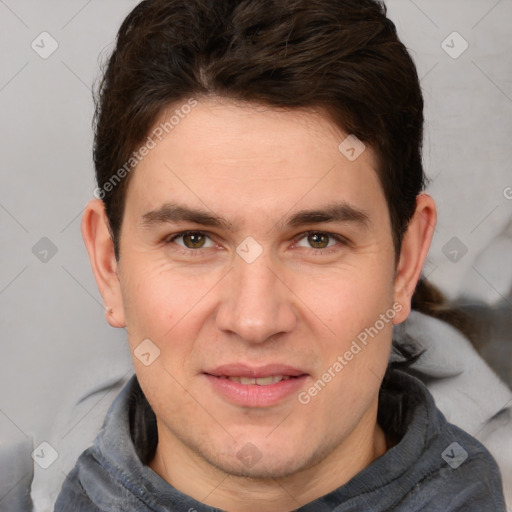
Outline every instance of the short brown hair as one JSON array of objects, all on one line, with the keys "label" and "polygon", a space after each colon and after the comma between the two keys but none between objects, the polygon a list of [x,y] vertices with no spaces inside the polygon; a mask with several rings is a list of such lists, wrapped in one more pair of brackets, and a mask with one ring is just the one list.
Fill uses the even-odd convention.
[{"label": "short brown hair", "polygon": [[[125,169],[134,151],[146,137],[163,110],[188,98],[209,95],[289,109],[314,107],[326,112],[342,131],[356,136],[375,150],[379,163],[378,176],[388,204],[395,250],[398,255],[403,235],[415,210],[417,196],[425,185],[421,154],[423,131],[423,99],[415,66],[405,47],[398,38],[395,26],[386,16],[386,7],[382,2],[371,0],[145,0],[136,6],[120,27],[115,48],[108,62],[96,99],[94,158],[98,186],[102,192],[117,258],[119,258],[119,237],[127,188],[131,174]],[[124,166],[123,178],[112,185],[111,178]]]}]

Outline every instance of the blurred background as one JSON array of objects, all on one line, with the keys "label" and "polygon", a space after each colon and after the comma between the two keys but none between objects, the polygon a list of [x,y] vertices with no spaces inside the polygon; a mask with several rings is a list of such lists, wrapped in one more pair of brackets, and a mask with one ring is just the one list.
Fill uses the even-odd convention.
[{"label": "blurred background", "polygon": [[[114,380],[123,378],[132,369],[124,331],[110,328],[104,318],[103,304],[94,281],[80,233],[80,216],[95,187],[91,154],[93,102],[91,89],[99,75],[99,65],[109,54],[120,22],[138,2],[127,0],[0,0],[0,135],[0,234],[0,321],[2,356],[0,360],[0,450],[20,458],[27,446],[36,447],[51,461],[51,448],[40,444],[51,437],[57,415],[92,371]],[[504,382],[512,383],[512,39],[510,35],[512,0],[387,0],[389,14],[417,65],[426,104],[424,163],[430,182],[427,190],[437,202],[439,219],[424,275],[476,321],[474,345]],[[0,475],[9,480],[10,497],[22,488],[30,474],[5,470]],[[112,401],[113,396],[100,394],[101,408]],[[87,410],[79,421],[88,421]]]}]

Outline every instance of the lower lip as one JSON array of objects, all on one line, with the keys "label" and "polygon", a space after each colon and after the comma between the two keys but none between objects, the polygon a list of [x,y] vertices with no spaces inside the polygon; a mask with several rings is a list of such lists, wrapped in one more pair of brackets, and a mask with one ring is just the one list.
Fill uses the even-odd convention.
[{"label": "lower lip", "polygon": [[304,384],[308,375],[303,375],[276,383],[262,386],[254,384],[245,385],[240,383],[234,382],[228,379],[205,374],[208,380],[216,391],[233,403],[237,405],[251,407],[266,407],[274,405],[294,394],[297,394]]}]

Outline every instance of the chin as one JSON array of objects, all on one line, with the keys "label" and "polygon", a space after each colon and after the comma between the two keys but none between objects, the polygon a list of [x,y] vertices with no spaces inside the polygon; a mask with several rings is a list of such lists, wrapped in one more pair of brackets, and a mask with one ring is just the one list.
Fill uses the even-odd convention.
[{"label": "chin", "polygon": [[[226,459],[217,459],[214,461],[210,461],[217,469],[231,476],[259,480],[271,480],[283,478],[293,475],[302,468],[303,464],[302,460],[298,460],[292,455],[282,459],[283,454],[279,454],[279,461],[273,453],[268,455],[262,454],[261,459],[252,465],[237,460],[235,464],[232,458]],[[303,453],[299,456],[303,459]]]},{"label": "chin", "polygon": [[246,437],[235,445],[231,444],[213,452],[198,454],[218,470],[235,477],[263,480],[268,479],[285,478],[315,464],[315,453],[309,453],[303,443],[290,443],[290,439],[271,442],[264,438],[259,439]]}]

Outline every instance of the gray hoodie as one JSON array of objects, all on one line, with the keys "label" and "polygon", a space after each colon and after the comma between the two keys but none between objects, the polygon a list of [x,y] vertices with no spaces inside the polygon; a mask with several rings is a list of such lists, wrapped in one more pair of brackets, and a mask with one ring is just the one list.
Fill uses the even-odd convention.
[{"label": "gray hoodie", "polygon": [[[300,508],[296,512],[415,511],[506,512],[500,473],[494,459],[481,443],[459,428],[447,422],[444,416],[436,407],[430,393],[421,381],[399,370],[392,370],[383,383],[379,399],[379,423],[384,429],[400,439],[397,444],[342,486]],[[140,410],[145,408],[153,414],[134,375],[118,395],[109,410],[102,428],[91,447],[82,453],[73,469],[66,478],[55,507],[55,512],[95,512],[99,511],[120,512],[212,512],[221,510],[202,504],[174,488],[142,462],[146,448],[141,442],[137,447],[133,443],[134,421],[148,415]],[[154,420],[137,426],[148,440],[157,435]]]}]

